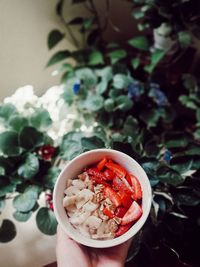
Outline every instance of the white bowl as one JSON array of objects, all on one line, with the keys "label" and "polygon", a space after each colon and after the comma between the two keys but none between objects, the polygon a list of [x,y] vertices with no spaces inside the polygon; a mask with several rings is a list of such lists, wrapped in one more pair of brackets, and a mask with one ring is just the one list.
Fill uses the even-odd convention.
[{"label": "white bowl", "polygon": [[[148,177],[143,169],[136,161],[126,154],[115,150],[109,149],[98,149],[83,153],[75,158],[66,165],[60,174],[55,185],[53,196],[54,210],[56,218],[58,222],[61,226],[66,234],[79,243],[91,247],[99,248],[103,248],[112,247],[118,245],[126,241],[135,235],[141,228],[145,222],[149,214],[151,205],[152,197],[151,188]],[[72,179],[82,172],[85,167],[100,161],[104,157],[109,158],[118,163],[122,166],[129,172],[133,174],[137,177],[140,182],[143,191],[142,206],[143,213],[140,219],[125,233],[121,236],[113,239],[107,240],[95,240],[84,236],[75,229],[70,223],[64,207],[63,206],[64,190],[66,187],[66,183],[67,179]]]}]

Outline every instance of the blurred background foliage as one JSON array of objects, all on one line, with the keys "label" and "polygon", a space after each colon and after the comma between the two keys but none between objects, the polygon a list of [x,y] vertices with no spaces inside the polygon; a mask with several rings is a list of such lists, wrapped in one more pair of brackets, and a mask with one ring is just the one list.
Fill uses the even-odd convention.
[{"label": "blurred background foliage", "polygon": [[[116,149],[126,153],[138,161],[146,171],[150,180],[153,192],[153,200],[151,213],[146,224],[130,252],[129,260],[133,260],[139,266],[199,266],[198,243],[200,236],[200,169],[200,102],[199,75],[200,2],[196,0],[135,0],[120,1],[125,5],[129,5],[133,23],[126,26],[130,36],[124,37],[122,30],[111,20],[110,13],[115,6],[113,1],[105,0],[103,6],[99,7],[99,1],[87,0],[71,0],[71,6],[80,6],[85,9],[84,16],[75,16],[69,20],[65,15],[66,1],[58,0],[55,11],[65,27],[65,31],[60,29],[54,29],[48,34],[47,43],[49,49],[56,49],[56,45],[65,38],[70,38],[75,50],[56,51],[47,63],[47,67],[57,64],[56,74],[62,74],[61,83],[63,87],[61,98],[66,106],[76,111],[77,115],[73,121],[70,132],[65,133],[56,144],[48,134],[48,130],[53,122],[47,110],[38,108],[29,116],[23,117],[12,104],[5,104],[0,106],[0,117],[6,129],[0,136],[0,146],[2,153],[0,160],[1,185],[0,190],[0,208],[4,207],[6,198],[15,192],[13,205],[16,210],[13,215],[16,220],[27,221],[33,212],[38,209],[36,219],[38,228],[45,234],[55,234],[56,224],[52,202],[52,190],[59,171],[59,161],[70,160],[84,151],[104,147]],[[10,241],[16,234],[14,224],[9,220],[4,220],[0,230],[0,242]],[[37,200],[42,192],[46,194],[46,207],[39,207]],[[110,40],[106,34],[108,27],[120,37]],[[132,29],[137,26],[137,34],[131,35]],[[123,20],[123,14],[120,15],[119,20]]]}]

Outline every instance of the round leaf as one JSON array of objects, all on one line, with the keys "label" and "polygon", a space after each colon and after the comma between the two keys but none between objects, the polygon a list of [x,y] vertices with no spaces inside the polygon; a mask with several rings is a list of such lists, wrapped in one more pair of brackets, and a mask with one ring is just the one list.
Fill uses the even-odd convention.
[{"label": "round leaf", "polygon": [[16,235],[16,230],[15,226],[12,221],[5,219],[4,221],[3,219],[2,225],[0,227],[0,242],[4,243],[7,242],[11,241]]},{"label": "round leaf", "polygon": [[25,192],[25,193],[20,194],[14,198],[13,202],[13,206],[17,211],[22,212],[28,212],[28,211],[32,210],[36,203],[37,198],[35,198],[33,194],[29,192]]},{"label": "round leaf", "polygon": [[122,95],[116,98],[116,104],[117,108],[119,108],[121,110],[126,111],[131,109],[133,105],[133,103],[131,99],[128,96]]},{"label": "round leaf", "polygon": [[36,147],[41,146],[44,144],[44,135],[40,132],[35,129],[36,128],[30,127],[26,127],[20,132],[19,136],[19,140],[20,146],[26,149],[31,149]]},{"label": "round leaf", "polygon": [[17,211],[16,210],[13,214],[13,216],[17,221],[21,222],[25,222],[31,217],[32,213],[32,211],[30,211],[26,213],[21,212]]},{"label": "round leaf", "polygon": [[107,112],[113,112],[114,110],[115,104],[113,99],[109,98],[107,99],[106,99],[104,103],[104,107]]},{"label": "round leaf", "polygon": [[18,132],[26,126],[28,125],[28,121],[27,119],[23,117],[18,115],[15,115],[11,117],[8,122],[11,128],[14,130]]},{"label": "round leaf", "polygon": [[35,176],[39,169],[39,161],[37,157],[33,154],[28,154],[28,155],[25,160],[25,163],[21,165],[18,169],[18,175],[22,176],[26,179],[30,179]]},{"label": "round leaf", "polygon": [[42,208],[41,207],[37,213],[36,218],[36,220],[37,226],[42,233],[49,235],[54,235],[56,233],[57,223],[55,216],[53,212],[54,211],[52,211],[45,207]]},{"label": "round leaf", "polygon": [[5,121],[9,121],[8,120],[12,115],[17,113],[17,110],[15,106],[9,103],[5,104],[2,104],[0,107],[0,118],[4,119]]},{"label": "round leaf", "polygon": [[52,121],[51,119],[48,111],[44,109],[38,109],[36,112],[31,115],[30,120],[31,125],[35,128],[41,130],[43,130],[47,128],[51,125]]},{"label": "round leaf", "polygon": [[0,134],[0,149],[5,155],[12,156],[18,156],[21,152],[22,151],[20,147],[19,148],[18,135],[16,132],[11,131],[7,131]]}]

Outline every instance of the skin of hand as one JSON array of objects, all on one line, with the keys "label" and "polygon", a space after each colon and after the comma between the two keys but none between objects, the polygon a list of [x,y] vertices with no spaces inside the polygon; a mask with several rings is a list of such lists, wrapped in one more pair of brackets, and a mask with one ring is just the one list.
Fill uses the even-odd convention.
[{"label": "skin of hand", "polygon": [[57,267],[123,267],[125,262],[129,247],[133,239],[131,239],[120,245],[114,247],[101,249],[99,248],[92,248],[81,245],[76,242],[66,235],[58,224],[57,231],[57,244],[56,248],[57,262]]}]

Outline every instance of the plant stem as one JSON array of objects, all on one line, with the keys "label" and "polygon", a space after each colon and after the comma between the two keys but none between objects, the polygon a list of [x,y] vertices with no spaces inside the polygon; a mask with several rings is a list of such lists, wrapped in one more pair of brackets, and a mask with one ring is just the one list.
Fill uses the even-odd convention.
[{"label": "plant stem", "polygon": [[70,27],[65,20],[62,14],[61,13],[60,18],[62,22],[65,26],[69,35],[70,35],[71,40],[72,38],[73,43],[76,48],[79,48],[79,44],[72,31]]}]

